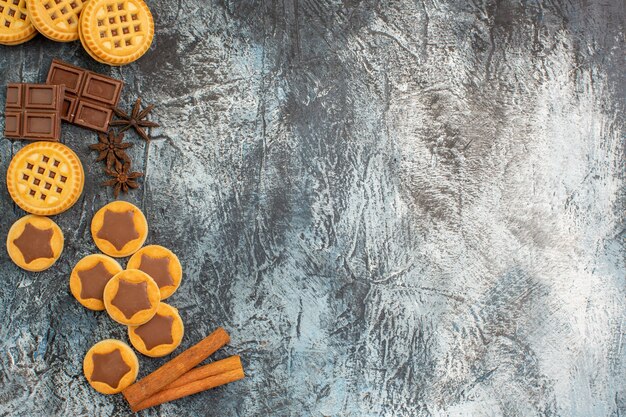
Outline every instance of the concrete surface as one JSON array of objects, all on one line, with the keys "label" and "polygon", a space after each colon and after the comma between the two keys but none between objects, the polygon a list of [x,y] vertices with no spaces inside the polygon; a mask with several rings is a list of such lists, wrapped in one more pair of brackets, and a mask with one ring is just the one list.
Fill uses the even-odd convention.
[{"label": "concrete surface", "polygon": [[[143,208],[151,226],[148,242],[167,245],[181,257],[185,273],[181,288],[171,299],[186,323],[185,348],[221,324],[232,334],[232,344],[214,357],[242,354],[248,379],[142,413],[146,416],[617,416],[626,415],[626,306],[624,141],[624,1],[615,0],[383,1],[329,0],[253,1],[150,0],[158,31],[152,48],[138,63],[111,69],[90,59],[78,43],[56,44],[40,37],[20,47],[0,47],[0,74],[2,81],[43,81],[53,56],[124,79],[123,104],[129,107],[137,95],[157,105],[154,118],[162,125],[149,147],[130,134],[136,166],[147,174],[140,190],[123,197]],[[86,169],[86,188],[75,208],[54,218],[66,233],[66,249],[56,267],[39,274],[20,271],[0,250],[0,416],[129,416],[123,398],[103,396],[90,389],[81,372],[82,356],[93,343],[108,337],[126,339],[125,330],[102,314],[85,310],[68,293],[68,272],[81,257],[96,251],[87,227],[95,211],[114,197],[98,185],[105,177],[86,145],[96,141],[94,133],[64,125],[63,141],[79,153]],[[22,215],[0,186],[1,236]],[[23,144],[0,139],[0,170],[3,176],[11,157]],[[165,362],[142,357],[140,377]]]}]

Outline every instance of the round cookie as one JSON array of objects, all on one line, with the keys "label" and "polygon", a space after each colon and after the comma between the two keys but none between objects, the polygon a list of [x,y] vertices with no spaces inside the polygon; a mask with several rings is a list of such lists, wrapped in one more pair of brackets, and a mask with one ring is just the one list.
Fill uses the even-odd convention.
[{"label": "round cookie", "polygon": [[104,289],[109,280],[115,275],[123,270],[122,266],[114,259],[105,255],[97,254],[93,254],[83,258],[76,264],[71,273],[69,282],[71,291],[73,295],[82,305],[91,310],[100,311],[105,309],[103,298]]},{"label": "round cookie", "polygon": [[84,184],[84,173],[82,165],[77,155],[66,146],[57,142],[38,141],[26,146],[16,153],[9,165],[6,178],[7,186],[10,196],[20,208],[30,213],[45,216],[58,214],[70,208],[78,199],[82,192]]},{"label": "round cookie", "polygon": [[27,9],[26,0],[0,0],[0,45],[17,45],[25,42],[33,38],[38,33],[32,23]]},{"label": "round cookie", "polygon": [[112,65],[123,65],[133,62],[143,55],[150,47],[154,34],[154,21],[147,4],[142,0],[121,0],[114,2],[107,0],[90,0],[82,10],[79,26],[79,37],[86,51],[97,60]]},{"label": "round cookie", "polygon": [[175,254],[168,249],[158,245],[150,245],[142,248],[133,255],[128,262],[127,269],[139,269],[151,276],[159,287],[162,301],[173,294],[179,286],[182,278],[182,267],[178,258]]},{"label": "round cookie", "polygon": [[84,358],[83,365],[84,374],[91,386],[97,391],[104,394],[114,394],[120,392],[134,382],[137,378],[139,367],[138,358],[131,348],[126,344],[118,340],[111,339],[107,339],[97,343],[89,349]]},{"label": "round cookie", "polygon": [[64,42],[74,41],[78,39],[79,16],[87,0],[27,0],[27,6],[28,12],[32,23],[38,31],[48,38],[55,41]]},{"label": "round cookie", "polygon": [[109,65],[108,64],[100,59],[96,56],[94,54],[88,47],[86,43],[85,43],[82,25],[79,24],[78,31],[79,39],[84,49],[88,54],[92,58],[98,62]]},{"label": "round cookie", "polygon": [[91,225],[91,233],[97,247],[106,254],[113,257],[125,257],[131,255],[141,248],[145,241],[148,231],[147,221],[141,210],[132,204],[124,201],[115,201],[104,206],[94,215]]},{"label": "round cookie", "polygon": [[30,271],[37,272],[47,269],[53,265],[61,255],[64,245],[64,237],[62,232],[58,225],[53,221],[46,217],[31,215],[26,215],[15,222],[10,229],[6,241],[8,253],[13,262],[21,268]]},{"label": "round cookie", "polygon": [[167,355],[176,349],[181,342],[184,332],[184,326],[177,309],[167,304],[161,302],[154,317],[146,323],[139,326],[129,326],[128,329],[130,342],[136,350],[145,355],[151,357],[159,357]]},{"label": "round cookie", "polygon": [[138,270],[129,269],[120,272],[110,279],[105,287],[103,296],[105,308],[112,319],[124,325],[138,326],[147,322],[155,315],[160,301],[160,293],[157,285],[152,278],[143,272]]}]

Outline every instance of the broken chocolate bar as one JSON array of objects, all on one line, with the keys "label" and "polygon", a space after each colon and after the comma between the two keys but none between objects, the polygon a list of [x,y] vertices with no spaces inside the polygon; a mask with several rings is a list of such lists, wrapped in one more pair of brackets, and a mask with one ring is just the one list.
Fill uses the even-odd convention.
[{"label": "broken chocolate bar", "polygon": [[12,83],[7,86],[5,117],[5,136],[9,138],[22,138],[32,140],[40,140],[59,141],[61,128],[61,122],[60,118],[65,86],[38,84],[32,84]]},{"label": "broken chocolate bar", "polygon": [[61,118],[66,121],[79,126],[98,131],[106,132],[113,115],[112,109],[118,103],[123,83],[124,82],[77,67],[56,59],[52,61],[46,83],[53,84],[65,85],[65,96]]}]

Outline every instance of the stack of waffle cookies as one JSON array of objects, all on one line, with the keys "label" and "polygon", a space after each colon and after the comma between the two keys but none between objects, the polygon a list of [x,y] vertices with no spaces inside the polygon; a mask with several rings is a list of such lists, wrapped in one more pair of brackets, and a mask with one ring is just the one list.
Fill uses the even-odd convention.
[{"label": "stack of waffle cookies", "polygon": [[154,34],[154,22],[151,12],[144,0],[0,0],[0,45],[17,45],[32,39],[38,32],[52,40],[62,42],[80,40],[87,53],[98,62],[116,66],[128,64],[140,58],[150,47]]}]

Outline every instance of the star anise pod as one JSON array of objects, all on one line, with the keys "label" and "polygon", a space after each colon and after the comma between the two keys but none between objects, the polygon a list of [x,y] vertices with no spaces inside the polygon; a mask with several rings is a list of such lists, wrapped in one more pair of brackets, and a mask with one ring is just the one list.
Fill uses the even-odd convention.
[{"label": "star anise pod", "polygon": [[116,199],[121,191],[127,193],[130,187],[134,189],[138,188],[138,184],[135,180],[144,174],[137,172],[131,172],[130,167],[130,163],[126,163],[122,164],[120,161],[116,161],[114,169],[105,168],[106,174],[114,178],[108,180],[103,183],[104,186],[109,186],[114,187],[114,195]]},{"label": "star anise pod", "polygon": [[132,143],[122,142],[124,136],[123,132],[116,135],[113,130],[109,130],[107,134],[99,133],[98,138],[99,142],[95,144],[89,145],[90,149],[98,151],[99,155],[95,162],[105,160],[107,168],[111,168],[117,160],[123,163],[130,163],[130,159],[124,150],[132,146]]},{"label": "star anise pod", "polygon": [[136,101],[130,114],[128,114],[118,108],[113,108],[113,110],[120,120],[115,120],[110,122],[110,125],[115,126],[121,126],[119,131],[123,132],[133,127],[137,133],[146,141],[149,142],[150,138],[146,132],[145,128],[160,127],[157,123],[149,121],[146,119],[149,113],[153,110],[154,106],[152,104],[141,111],[141,96]]}]

